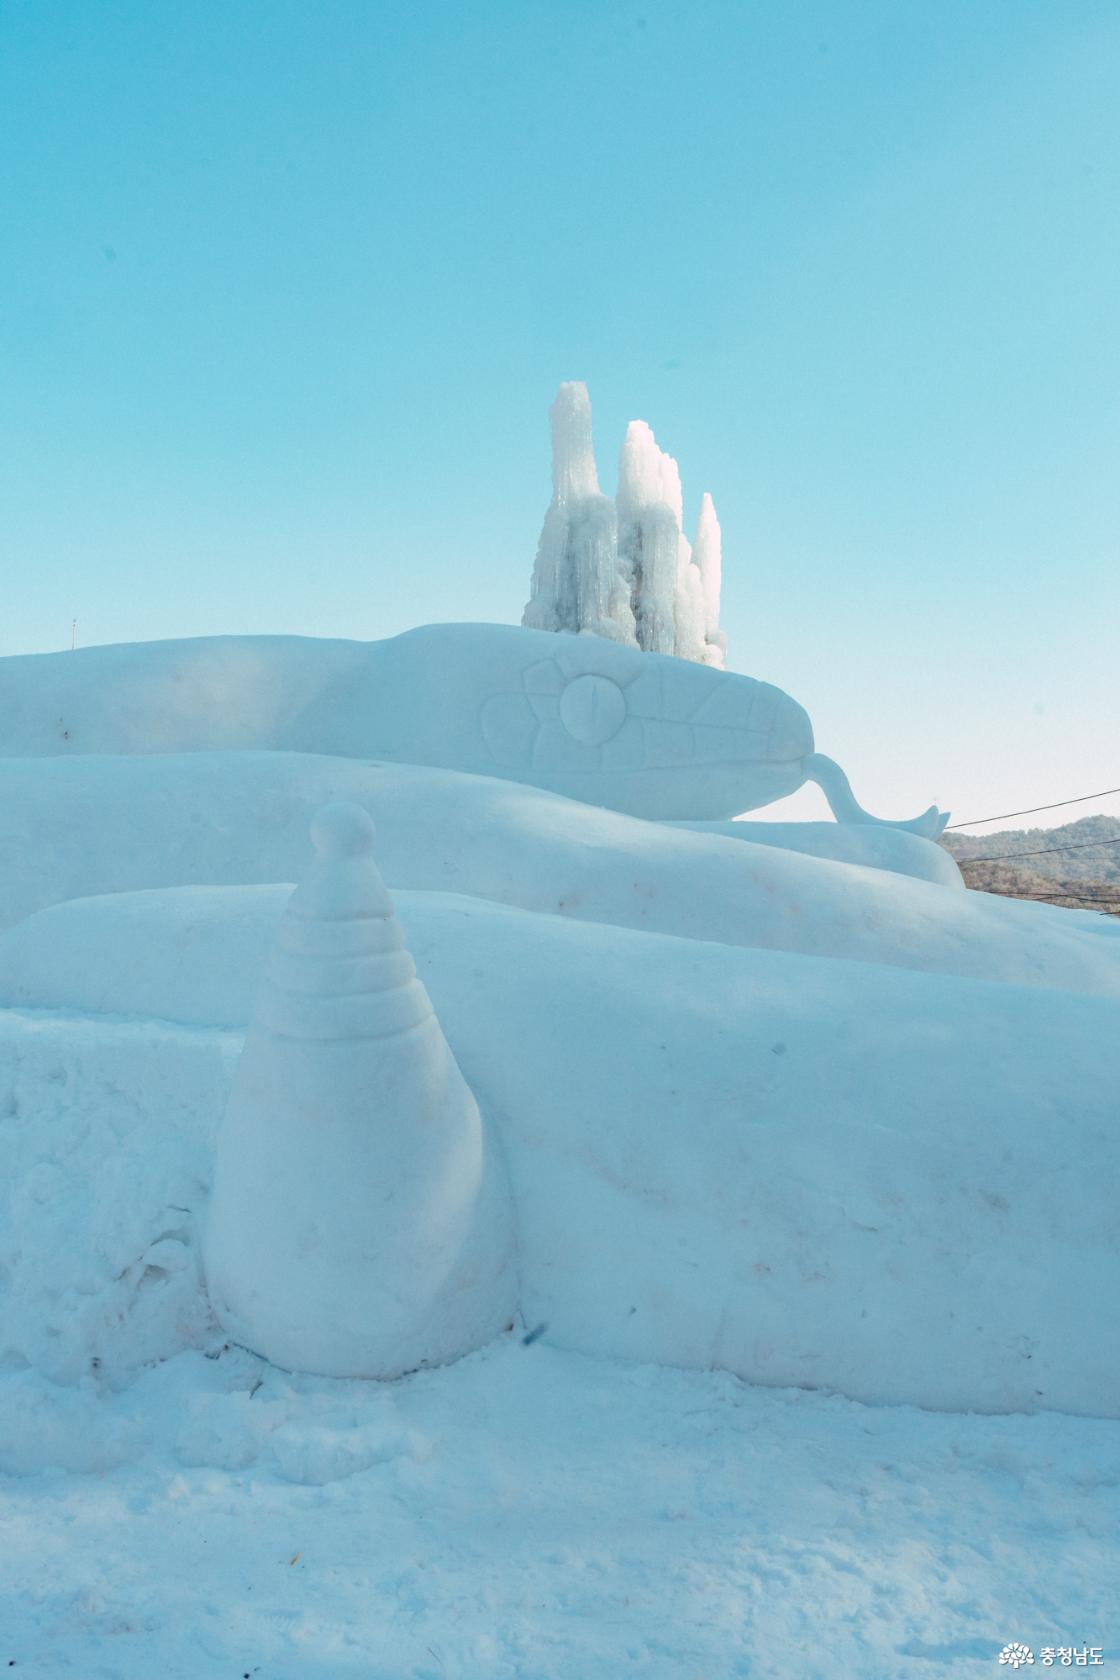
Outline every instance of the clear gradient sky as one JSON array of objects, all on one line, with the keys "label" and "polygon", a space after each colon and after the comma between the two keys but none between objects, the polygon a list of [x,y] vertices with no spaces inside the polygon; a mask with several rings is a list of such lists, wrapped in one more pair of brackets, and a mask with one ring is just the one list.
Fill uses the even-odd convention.
[{"label": "clear gradient sky", "polygon": [[[0,654],[67,647],[75,615],[82,644],[245,631],[379,637],[431,619],[519,620],[549,485],[547,409],[559,379],[589,382],[603,487],[612,489],[625,421],[643,417],[682,466],[688,521],[710,489],[725,531],[724,614],[732,667],[773,680],[800,699],[868,805],[905,816],[935,797],[966,819],[1120,783],[1120,7],[1115,0],[474,0],[442,4],[365,0],[4,0],[0,8]],[[1120,808],[1115,798],[1039,821]]]}]

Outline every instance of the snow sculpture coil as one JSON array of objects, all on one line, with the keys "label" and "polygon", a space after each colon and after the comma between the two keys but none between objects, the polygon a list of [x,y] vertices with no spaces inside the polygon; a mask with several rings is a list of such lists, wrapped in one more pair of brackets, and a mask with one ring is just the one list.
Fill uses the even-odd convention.
[{"label": "snow sculpture coil", "polygon": [[256,1006],[218,1142],[207,1248],[208,1281],[214,1311],[231,1336],[279,1365],[326,1375],[390,1378],[421,1365],[445,1362],[483,1345],[517,1310],[511,1214],[505,1172],[413,966],[373,856],[374,824],[359,806],[339,803],[322,808],[311,827],[318,856],[307,879],[293,892]]}]

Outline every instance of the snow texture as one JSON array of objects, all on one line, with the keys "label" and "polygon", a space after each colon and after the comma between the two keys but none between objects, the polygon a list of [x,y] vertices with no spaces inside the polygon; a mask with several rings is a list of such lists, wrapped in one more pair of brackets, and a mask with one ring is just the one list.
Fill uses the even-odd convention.
[{"label": "snow texture", "polygon": [[551,410],[553,492],[540,539],[523,625],[547,631],[589,632],[646,650],[720,668],[725,664],[726,640],[719,628],[721,575],[720,530],[710,495],[702,499],[695,556],[683,532],[683,501],[678,463],[658,447],[652,429],[643,421],[631,421],[622,447],[616,503],[601,493],[593,449],[590,399],[584,383],[562,382]]},{"label": "snow texture", "polygon": [[284,1367],[338,1376],[391,1378],[422,1365],[446,1362],[482,1345],[510,1323],[517,1308],[511,1213],[503,1168],[419,980],[373,857],[374,825],[361,807],[339,801],[321,808],[313,823],[317,860],[288,903],[252,1019],[218,1140],[205,1263],[212,1304],[230,1335]]},{"label": "snow texture", "polygon": [[0,1555],[1,1655],[14,1676],[182,1680],[249,1674],[259,1680],[794,1680],[992,1680],[1003,1643],[1022,1636],[1039,1652],[1043,1645],[1120,1647],[1114,1544],[1120,1520],[1120,1425],[1059,1415],[979,1417],[869,1407],[824,1394],[751,1388],[726,1375],[594,1361],[511,1336],[456,1364],[387,1385],[289,1376],[220,1341],[147,1371],[131,1389],[114,1395],[95,1380],[64,1390],[27,1371],[7,1377],[0,1518],[17,1541]]}]

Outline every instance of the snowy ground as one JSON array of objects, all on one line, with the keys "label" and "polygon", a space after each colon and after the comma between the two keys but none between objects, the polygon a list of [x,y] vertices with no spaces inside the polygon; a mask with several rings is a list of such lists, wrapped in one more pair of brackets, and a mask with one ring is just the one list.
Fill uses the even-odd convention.
[{"label": "snowy ground", "polygon": [[602,1362],[552,1350],[545,1335],[528,1347],[514,1337],[454,1366],[387,1386],[286,1377],[244,1354],[178,1355],[120,1394],[55,1387],[29,1372],[8,1379],[4,1462],[26,1473],[45,1461],[64,1467],[5,1479],[0,1500],[5,1534],[2,1662],[15,1660],[17,1674],[97,1680],[239,1680],[614,1680],[618,1676],[835,1680],[995,1676],[1002,1644],[1102,1647],[1107,1675],[1120,1660],[1114,1545],[1120,1513],[1120,1424],[1048,1414],[994,1418],[930,1413],[748,1386],[727,1375]]}]

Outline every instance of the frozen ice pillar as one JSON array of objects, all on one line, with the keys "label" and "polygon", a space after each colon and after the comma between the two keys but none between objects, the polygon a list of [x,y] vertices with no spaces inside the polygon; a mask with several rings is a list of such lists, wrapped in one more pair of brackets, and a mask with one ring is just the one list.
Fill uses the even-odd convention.
[{"label": "frozen ice pillar", "polygon": [[700,576],[704,613],[704,641],[702,661],[717,668],[723,668],[726,656],[726,636],[719,628],[721,585],[721,530],[711,495],[705,492],[702,498],[695,542],[693,546],[692,561]]},{"label": "frozen ice pillar", "polygon": [[629,588],[619,568],[617,513],[613,502],[601,492],[593,449],[591,404],[585,383],[570,380],[561,384],[549,413],[552,433],[552,496],[539,540],[529,599],[522,618],[525,627],[574,633],[588,631],[633,645],[635,638]]},{"label": "frozen ice pillar", "polygon": [[534,563],[531,592],[522,620],[524,627],[554,632],[591,633],[628,645],[723,668],[727,642],[720,629],[720,530],[710,496],[704,495],[695,552],[684,535],[681,481],[676,461],[659,448],[651,428],[642,420],[630,422],[620,457],[618,493],[614,503],[601,492],[593,449],[591,404],[585,383],[562,382],[551,409],[553,489]]},{"label": "frozen ice pillar", "polygon": [[254,1014],[218,1141],[206,1258],[211,1301],[229,1334],[282,1367],[335,1376],[391,1378],[420,1365],[445,1362],[477,1348],[508,1324],[516,1309],[513,1221],[503,1166],[415,971],[373,856],[374,825],[361,807],[342,803],[324,806],[312,823],[316,862],[289,902]]}]

